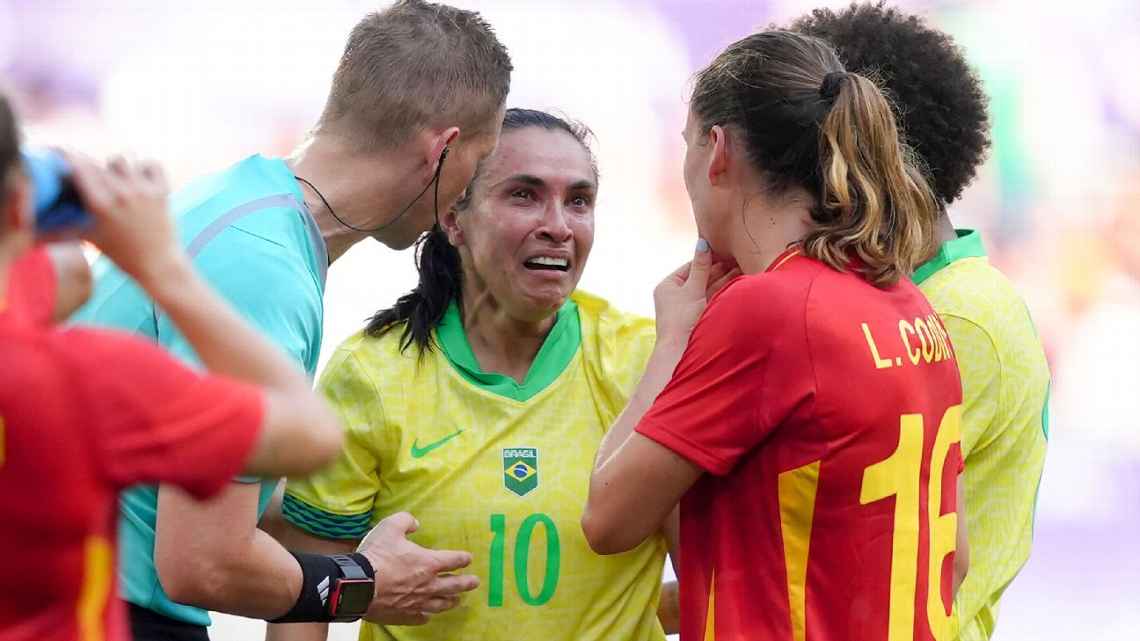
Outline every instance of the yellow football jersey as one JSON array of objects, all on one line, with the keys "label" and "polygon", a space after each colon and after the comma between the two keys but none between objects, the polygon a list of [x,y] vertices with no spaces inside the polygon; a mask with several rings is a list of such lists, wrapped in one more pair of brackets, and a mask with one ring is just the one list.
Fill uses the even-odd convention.
[{"label": "yellow football jersey", "polygon": [[480,578],[480,588],[466,595],[458,607],[419,627],[385,627],[363,623],[361,640],[437,641],[644,641],[665,639],[656,615],[666,545],[659,535],[626,554],[599,557],[590,550],[580,526],[596,450],[641,376],[655,341],[653,321],[620,313],[598,298],[577,291],[563,308],[523,382],[481,371],[468,343],[456,304],[451,306],[434,335],[437,347],[421,357],[415,345],[400,353],[401,326],[377,339],[357,334],[339,347],[321,377],[320,388],[338,411],[346,429],[345,451],[334,465],[307,479],[288,482],[284,516],[302,529],[326,538],[359,538],[379,519],[403,509],[417,516],[422,527],[410,538],[425,547],[466,550],[475,558],[469,570]]},{"label": "yellow football jersey", "polygon": [[1048,405],[1050,374],[1041,343],[1025,304],[1006,277],[988,263],[979,233],[960,230],[958,239],[944,244],[936,257],[916,270],[914,280],[943,319],[957,354],[963,388],[962,447],[965,464],[964,483],[970,560],[968,573],[956,596],[955,605],[962,641],[983,641],[993,634],[1002,593],[1027,561],[1031,547],[1036,496],[1044,462],[1048,433]]}]

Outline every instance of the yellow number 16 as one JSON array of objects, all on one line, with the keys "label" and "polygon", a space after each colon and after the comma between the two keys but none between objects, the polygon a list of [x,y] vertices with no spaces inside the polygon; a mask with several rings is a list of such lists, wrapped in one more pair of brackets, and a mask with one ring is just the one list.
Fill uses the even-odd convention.
[{"label": "yellow number 16", "polygon": [[[920,494],[920,485],[924,435],[924,423],[922,414],[910,414],[901,416],[899,444],[891,456],[864,469],[860,500],[863,505],[894,496],[895,500],[890,584],[888,641],[912,641],[915,620],[915,591],[918,578]],[[957,512],[941,513],[944,466],[951,446],[960,440],[961,404],[948,409],[940,423],[933,449],[928,483],[929,565],[926,613],[933,636],[938,641],[949,641],[953,622],[943,603],[941,586],[943,561],[956,547]]]}]

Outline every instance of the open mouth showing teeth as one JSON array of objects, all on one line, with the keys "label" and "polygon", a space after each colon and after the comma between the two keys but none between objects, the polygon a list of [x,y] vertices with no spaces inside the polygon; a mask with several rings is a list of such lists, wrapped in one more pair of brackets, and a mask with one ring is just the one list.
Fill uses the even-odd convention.
[{"label": "open mouth showing teeth", "polygon": [[558,258],[541,256],[529,259],[524,262],[524,266],[529,269],[536,270],[549,270],[566,272],[569,268],[569,261],[564,258]]}]

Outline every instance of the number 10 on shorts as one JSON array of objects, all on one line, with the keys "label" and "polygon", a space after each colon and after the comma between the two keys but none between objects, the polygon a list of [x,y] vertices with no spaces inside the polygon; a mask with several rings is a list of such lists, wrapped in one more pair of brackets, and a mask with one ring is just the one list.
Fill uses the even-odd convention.
[{"label": "number 10 on shorts", "polygon": [[[555,594],[560,572],[560,541],[554,521],[547,514],[537,513],[525,517],[514,538],[513,571],[515,588],[520,599],[527,605],[538,606],[546,604]],[[490,552],[488,607],[503,607],[504,601],[505,551],[508,539],[506,514],[493,514],[489,517],[492,536]],[[540,525],[544,528],[546,543],[546,560],[542,583],[537,595],[533,593],[528,579],[529,559],[532,540],[535,530]]]}]

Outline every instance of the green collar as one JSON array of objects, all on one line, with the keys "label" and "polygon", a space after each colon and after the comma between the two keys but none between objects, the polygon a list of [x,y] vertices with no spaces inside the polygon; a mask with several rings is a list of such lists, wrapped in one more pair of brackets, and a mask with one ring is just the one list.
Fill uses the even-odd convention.
[{"label": "green collar", "polygon": [[934,274],[957,260],[973,257],[985,257],[986,253],[980,234],[977,230],[961,229],[956,230],[958,238],[945,242],[934,257],[917,268],[912,276],[912,280],[917,286]]},{"label": "green collar", "polygon": [[492,393],[521,402],[525,402],[543,390],[561,375],[569,365],[580,345],[581,331],[577,304],[568,298],[557,314],[557,318],[521,384],[510,377],[502,374],[482,371],[473,353],[464,329],[458,305],[453,299],[436,330],[436,336],[444,354],[456,371],[470,383]]}]

